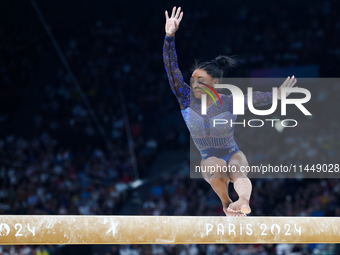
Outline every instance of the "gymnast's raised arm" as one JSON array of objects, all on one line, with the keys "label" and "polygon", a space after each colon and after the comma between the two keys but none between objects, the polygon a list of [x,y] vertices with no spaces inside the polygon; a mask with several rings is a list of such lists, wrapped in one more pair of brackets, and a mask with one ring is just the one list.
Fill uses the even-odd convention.
[{"label": "gymnast's raised arm", "polygon": [[185,83],[181,72],[178,66],[177,54],[175,48],[175,34],[178,29],[183,16],[183,12],[180,13],[181,7],[178,8],[176,13],[176,8],[174,6],[170,19],[166,10],[165,12],[166,22],[165,26],[165,30],[166,34],[164,39],[163,50],[163,58],[164,66],[166,70],[170,85],[170,86],[178,101],[182,110],[188,107],[190,102],[190,97],[191,89],[189,85]]}]

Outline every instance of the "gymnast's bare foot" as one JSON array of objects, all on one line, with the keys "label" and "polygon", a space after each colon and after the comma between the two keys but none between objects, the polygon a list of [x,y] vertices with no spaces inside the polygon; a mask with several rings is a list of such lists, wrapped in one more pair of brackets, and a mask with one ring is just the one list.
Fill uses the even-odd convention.
[{"label": "gymnast's bare foot", "polygon": [[228,211],[228,206],[223,206],[223,210],[227,217],[246,217],[246,214],[244,214],[240,212],[234,212]]},{"label": "gymnast's bare foot", "polygon": [[238,213],[249,214],[251,211],[251,209],[249,205],[249,201],[245,199],[241,198],[240,197],[237,201],[230,204],[229,205],[227,209],[228,212]]}]

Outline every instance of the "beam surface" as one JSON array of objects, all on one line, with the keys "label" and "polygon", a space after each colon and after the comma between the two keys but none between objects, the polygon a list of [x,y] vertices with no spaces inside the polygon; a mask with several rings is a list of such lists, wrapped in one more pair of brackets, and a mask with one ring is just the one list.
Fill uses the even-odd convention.
[{"label": "beam surface", "polygon": [[9,244],[184,244],[195,243],[199,244],[216,243],[340,243],[340,217],[220,217],[166,216],[89,216],[31,215],[0,215],[0,245]]}]

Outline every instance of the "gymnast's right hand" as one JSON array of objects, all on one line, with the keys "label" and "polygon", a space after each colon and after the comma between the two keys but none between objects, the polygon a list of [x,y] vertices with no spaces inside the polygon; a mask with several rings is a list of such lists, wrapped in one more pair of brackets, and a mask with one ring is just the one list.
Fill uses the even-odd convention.
[{"label": "gymnast's right hand", "polygon": [[171,17],[169,19],[168,13],[169,12],[165,11],[166,22],[165,27],[165,31],[167,35],[167,36],[172,37],[176,34],[175,33],[178,29],[183,16],[183,12],[180,12],[181,8],[181,7],[178,8],[176,13],[176,7],[174,7],[172,11]]}]

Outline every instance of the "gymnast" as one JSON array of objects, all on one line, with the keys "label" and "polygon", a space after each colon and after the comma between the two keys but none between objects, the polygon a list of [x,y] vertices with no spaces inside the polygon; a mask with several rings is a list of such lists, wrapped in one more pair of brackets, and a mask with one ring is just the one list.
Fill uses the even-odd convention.
[{"label": "gymnast", "polygon": [[[232,95],[218,94],[222,102],[222,105],[214,105],[213,98],[207,96],[207,112],[205,116],[201,116],[201,96],[206,93],[203,89],[208,90],[217,100],[217,97],[209,87],[213,87],[220,82],[220,80],[228,69],[235,66],[235,59],[225,56],[218,56],[213,60],[196,65],[192,74],[190,87],[184,82],[181,71],[178,67],[177,56],[175,48],[175,34],[183,17],[183,13],[180,6],[176,12],[176,7],[174,7],[170,18],[166,10],[165,15],[166,20],[165,29],[166,33],[163,48],[163,60],[171,88],[177,99],[180,105],[181,112],[195,144],[200,152],[202,159],[200,163],[201,167],[214,166],[226,167],[229,166],[237,170],[234,172],[202,172],[203,178],[208,182],[219,197],[222,203],[224,213],[228,216],[245,216],[251,212],[249,201],[252,189],[252,185],[246,174],[240,171],[240,166],[249,166],[246,157],[242,151],[240,151],[233,137],[234,127],[212,127],[213,119],[218,115],[217,119],[225,119],[235,122],[237,115],[232,114],[233,110]],[[272,93],[254,91],[253,96],[253,106],[262,106],[272,103]],[[287,78],[283,84],[278,88],[278,98],[281,99],[281,87],[293,87],[298,80],[293,76]],[[229,182],[233,182],[235,190],[238,196],[238,200],[233,203],[228,194],[228,188]],[[245,95],[245,110],[247,107],[247,95]]]}]

